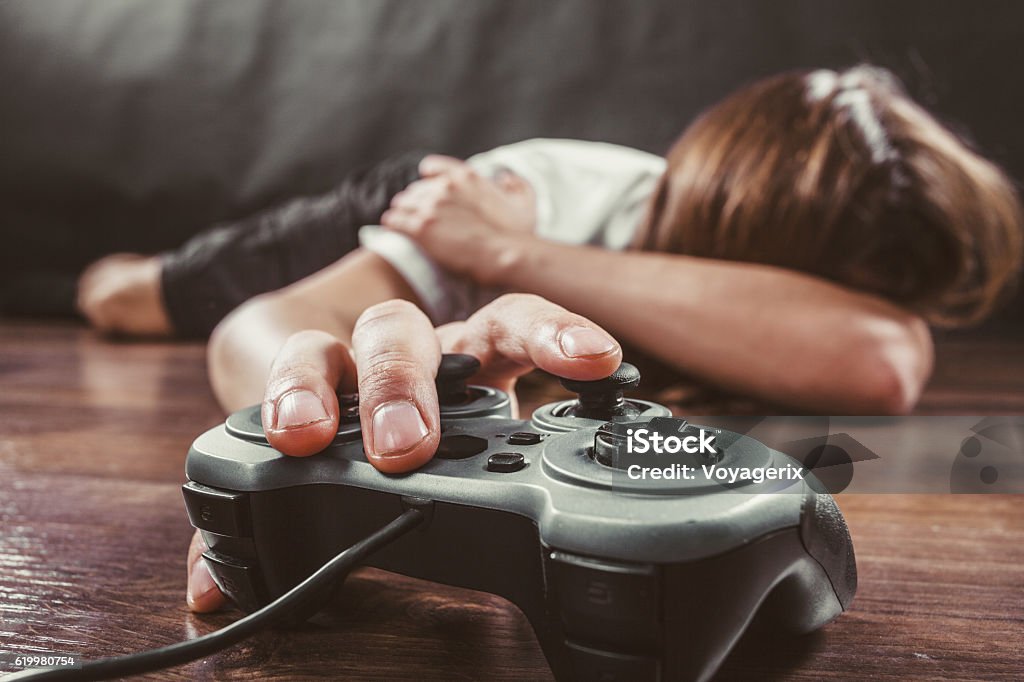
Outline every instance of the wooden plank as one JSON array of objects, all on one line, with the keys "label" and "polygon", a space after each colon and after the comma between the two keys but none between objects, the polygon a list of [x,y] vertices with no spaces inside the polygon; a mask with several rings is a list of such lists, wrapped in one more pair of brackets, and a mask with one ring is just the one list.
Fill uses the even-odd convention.
[{"label": "wooden plank", "polygon": [[[205,383],[202,348],[194,344],[109,344],[72,325],[18,324],[0,326],[0,649],[23,652],[58,650],[94,657],[131,652],[194,637],[234,621],[237,610],[208,616],[191,615],[184,605],[185,553],[191,531],[180,501],[183,456],[193,436],[222,418]],[[1016,496],[846,495],[839,497],[857,548],[862,583],[852,609],[819,633],[798,639],[760,630],[745,637],[720,672],[719,679],[922,679],[1018,679],[1024,666],[1024,506]],[[550,674],[529,625],[515,607],[496,597],[365,569],[356,573],[323,615],[299,631],[271,631],[204,661],[155,675],[153,679],[296,679],[319,676],[335,679],[548,679]],[[959,414],[1024,412],[1024,363],[1018,345],[997,339],[957,340],[939,351],[939,368],[923,403],[924,411]],[[552,393],[550,386],[531,381],[525,407]]]}]

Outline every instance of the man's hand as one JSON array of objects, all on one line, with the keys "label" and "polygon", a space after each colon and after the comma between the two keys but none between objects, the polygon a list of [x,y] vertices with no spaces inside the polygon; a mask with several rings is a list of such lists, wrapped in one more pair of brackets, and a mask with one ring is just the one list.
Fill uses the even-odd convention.
[{"label": "man's hand", "polygon": [[421,178],[393,197],[390,209],[382,215],[381,225],[410,236],[433,258],[451,271],[481,280],[486,277],[487,267],[494,259],[501,238],[527,238],[533,233],[536,223],[535,197],[531,185],[512,173],[503,173],[494,179],[482,177],[465,162],[449,157],[433,155],[424,158],[420,165]]},{"label": "man's hand", "polygon": [[[303,331],[292,336],[282,347],[272,367],[262,407],[262,420],[271,445],[286,455],[309,456],[326,448],[336,435],[339,419],[338,392],[358,391],[363,443],[368,460],[383,473],[402,473],[420,467],[434,456],[440,437],[439,405],[434,382],[442,351],[474,354],[483,364],[473,383],[498,387],[511,393],[518,377],[536,368],[574,379],[598,379],[609,375],[621,364],[621,348],[609,334],[595,324],[535,295],[511,294],[499,298],[466,320],[433,330],[427,317],[411,303],[395,300],[369,307],[354,325],[351,348],[323,331]],[[197,531],[188,554],[188,605],[193,611],[206,612],[219,608],[225,601],[200,557],[207,548]]]},{"label": "man's hand", "polygon": [[78,282],[77,307],[93,327],[105,333],[139,336],[166,336],[172,333],[172,326],[163,303],[161,288],[161,264],[159,258],[124,253],[107,256],[91,264],[80,276]]}]

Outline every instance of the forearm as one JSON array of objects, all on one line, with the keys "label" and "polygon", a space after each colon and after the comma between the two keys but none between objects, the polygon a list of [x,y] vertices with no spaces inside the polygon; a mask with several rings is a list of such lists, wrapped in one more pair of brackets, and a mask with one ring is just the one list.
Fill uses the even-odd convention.
[{"label": "forearm", "polygon": [[230,412],[261,401],[272,362],[283,344],[294,333],[309,329],[324,330],[348,344],[356,320],[366,308],[383,301],[398,298],[418,302],[413,292],[393,268],[374,253],[358,250],[339,262],[282,290],[255,298],[238,308],[218,325],[211,337],[207,355],[209,375],[214,392],[224,410]]},{"label": "forearm", "polygon": [[162,287],[167,310],[179,335],[206,337],[220,320],[236,307],[254,296],[285,287],[323,269],[358,247],[358,229],[364,225],[378,223],[392,196],[418,177],[417,166],[422,154],[410,154],[387,159],[369,168],[348,175],[329,191],[316,196],[300,197],[241,220],[223,224],[196,236],[180,247],[163,255]]},{"label": "forearm", "polygon": [[536,293],[596,321],[619,338],[688,373],[723,388],[791,407],[833,413],[885,413],[906,411],[915,401],[931,369],[931,341],[926,327],[918,318],[888,303],[814,278],[782,269],[665,254],[607,251],[602,249],[562,245],[532,240],[511,240],[496,257],[492,283],[511,289]]},{"label": "forearm", "polygon": [[168,313],[179,336],[204,338],[232,310],[257,295],[280,289],[323,268],[357,247],[356,231],[359,227],[346,218],[348,207],[334,191],[318,197],[304,197],[236,222],[222,224],[195,236],[177,249],[162,254],[162,272],[161,285]]},{"label": "forearm", "polygon": [[[207,356],[210,381],[217,399],[227,413],[261,401],[273,359],[289,336],[304,329],[322,329],[329,326],[318,320],[316,312],[288,301],[279,294],[271,294],[254,298],[238,308],[220,323],[211,335]],[[337,335],[345,335],[345,328],[336,325],[324,330]]]}]

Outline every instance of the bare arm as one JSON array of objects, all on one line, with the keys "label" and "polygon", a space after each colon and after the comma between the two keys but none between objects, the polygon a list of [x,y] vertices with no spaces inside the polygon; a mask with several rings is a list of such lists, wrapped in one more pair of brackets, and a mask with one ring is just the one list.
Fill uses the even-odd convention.
[{"label": "bare arm", "polygon": [[220,404],[227,412],[258,403],[263,399],[272,362],[279,349],[294,332],[311,329],[323,330],[348,344],[356,321],[365,309],[375,304],[392,299],[402,299],[418,303],[416,296],[401,276],[382,257],[360,248],[327,268],[283,289],[256,297],[239,307],[220,323],[211,337],[207,355],[212,386]]},{"label": "bare arm", "polygon": [[815,412],[891,414],[912,409],[932,369],[932,342],[927,326],[917,317],[885,301],[802,274],[778,268],[665,254],[607,251],[599,248],[570,246],[514,236],[493,239],[487,265],[474,275],[504,288],[538,294],[599,323],[619,339],[633,343],[663,361],[724,388],[769,401]]},{"label": "bare arm", "polygon": [[798,409],[834,413],[903,413],[914,405],[931,371],[932,349],[929,331],[921,319],[884,301],[808,276],[778,268],[657,253],[620,252],[541,241],[532,235],[532,214],[522,212],[517,192],[502,194],[464,163],[441,157],[426,157],[419,169],[425,177],[398,194],[382,218],[383,225],[410,236],[440,263],[483,284],[537,294],[596,321],[621,340],[628,341],[673,366],[725,389]]}]

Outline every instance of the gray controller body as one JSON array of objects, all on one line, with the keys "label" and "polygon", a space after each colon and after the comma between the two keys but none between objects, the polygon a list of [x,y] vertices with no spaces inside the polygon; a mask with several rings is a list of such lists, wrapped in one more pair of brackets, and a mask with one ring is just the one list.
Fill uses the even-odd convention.
[{"label": "gray controller body", "polygon": [[[529,421],[510,418],[508,397],[492,389],[470,387],[473,399],[442,408],[442,442],[437,456],[423,468],[400,477],[381,474],[365,459],[357,417],[343,422],[333,446],[309,458],[285,457],[263,440],[258,407],[241,411],[199,437],[188,452],[184,496],[192,523],[203,532],[210,549],[204,556],[220,588],[243,609],[253,611],[289,590],[338,553],[423,499],[433,502],[427,523],[372,557],[369,565],[419,578],[497,594],[517,605],[529,620],[558,680],[616,680],[705,679],[711,676],[756,614],[796,633],[814,631],[847,609],[856,588],[856,569],[849,533],[836,505],[808,473],[804,479],[725,486],[705,478],[647,489],[594,458],[595,441],[605,421],[569,415],[571,401],[541,407]],[[800,467],[799,463],[747,437],[719,431],[720,466]],[[665,422],[669,411],[651,402],[631,401],[630,423]]]}]

